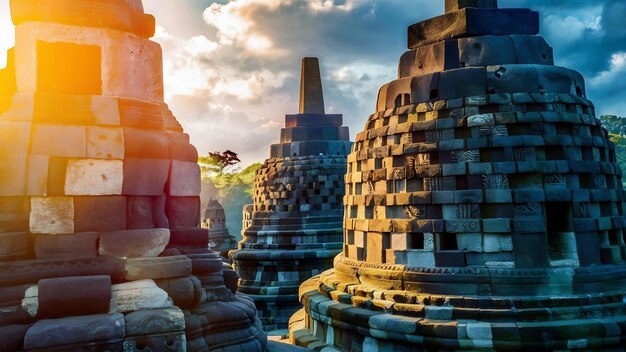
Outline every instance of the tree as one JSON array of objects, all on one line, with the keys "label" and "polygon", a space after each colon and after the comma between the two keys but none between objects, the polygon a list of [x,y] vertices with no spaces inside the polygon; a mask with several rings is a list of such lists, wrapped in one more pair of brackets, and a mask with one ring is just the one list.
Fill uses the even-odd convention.
[{"label": "tree", "polygon": [[[600,118],[604,128],[609,132],[609,136],[611,140],[615,145],[615,153],[618,165],[619,165],[622,171],[626,171],[626,118],[620,117],[613,115],[602,115]],[[626,187],[626,177],[622,181]]]},{"label": "tree", "polygon": [[250,165],[242,170],[233,167],[241,162],[237,153],[229,150],[222,152],[213,152],[205,156],[199,158],[199,162],[202,172],[202,178],[204,182],[213,184],[217,192],[210,197],[215,198],[222,204],[226,214],[226,224],[231,234],[237,236],[241,231],[242,209],[244,205],[252,203],[253,185],[257,170],[262,166],[258,163]]},{"label": "tree", "polygon": [[609,133],[621,136],[622,137],[626,137],[626,122],[625,118],[612,115],[604,115],[600,117],[603,126]]},{"label": "tree", "polygon": [[209,152],[207,156],[199,157],[198,161],[201,167],[202,171],[203,178],[209,178],[213,175],[223,175],[227,168],[231,167],[241,162],[242,161],[238,158],[238,154],[230,150],[227,150],[223,152],[214,151],[216,152]]}]

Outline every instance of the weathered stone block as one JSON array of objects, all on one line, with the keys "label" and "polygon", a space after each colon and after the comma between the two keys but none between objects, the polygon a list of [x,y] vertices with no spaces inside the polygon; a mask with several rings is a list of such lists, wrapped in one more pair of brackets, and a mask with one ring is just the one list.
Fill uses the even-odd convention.
[{"label": "weathered stone block", "polygon": [[118,97],[95,96],[91,96],[91,111],[95,121],[96,125],[107,126],[120,126],[120,118],[118,102]]},{"label": "weathered stone block", "polygon": [[158,196],[164,193],[165,185],[168,178],[170,164],[170,160],[148,159],[126,158],[123,164],[123,194],[127,195],[150,196]]},{"label": "weathered stone block", "polygon": [[128,229],[145,229],[154,228],[153,215],[152,211],[153,205],[153,197],[137,196],[129,196],[127,199],[126,216]]},{"label": "weathered stone block", "polygon": [[86,157],[86,128],[82,126],[72,126],[50,125],[37,124],[34,128],[31,151],[32,154],[36,154],[63,157]]},{"label": "weathered stone block", "polygon": [[172,308],[156,309],[150,309],[135,311],[125,315],[125,320],[126,336],[138,336],[155,334],[179,331],[184,331],[185,327],[185,320],[183,312],[177,307],[170,307]]},{"label": "weathered stone block", "polygon": [[4,233],[0,233],[0,260],[9,260],[27,256],[30,252],[30,240],[28,234],[23,232],[11,233],[2,232]]},{"label": "weathered stone block", "polygon": [[486,66],[501,64],[516,64],[517,61],[513,47],[513,42],[510,36],[490,36],[463,38],[458,39],[459,60],[463,66],[467,67]]},{"label": "weathered stone block", "polygon": [[[414,49],[418,47],[447,39],[463,37],[474,37],[488,35],[498,35],[521,34],[535,35],[539,33],[539,17],[537,12],[524,9],[499,9],[477,8],[465,8],[456,12],[451,12],[410,26],[408,32],[408,49]],[[487,17],[491,21],[483,21]]]},{"label": "weathered stone block", "polygon": [[191,260],[185,256],[173,256],[169,257],[141,258],[129,258],[125,260],[126,280],[160,279],[164,279],[191,275]]},{"label": "weathered stone block", "polygon": [[26,181],[28,157],[26,154],[11,154],[0,157],[0,196],[24,196],[26,193]]},{"label": "weathered stone block", "polygon": [[26,188],[26,194],[32,196],[46,196],[47,194],[49,163],[50,157],[43,155],[29,155]]},{"label": "weathered stone block", "polygon": [[22,351],[24,348],[24,338],[28,329],[32,326],[30,325],[21,325],[16,324],[12,325],[3,325],[0,329],[0,340],[2,343],[3,348],[7,351]]},{"label": "weathered stone block", "polygon": [[30,199],[26,197],[0,197],[0,231],[5,232],[15,232],[28,231],[28,227],[30,208]]},{"label": "weathered stone block", "polygon": [[458,234],[456,237],[459,250],[470,252],[483,252],[483,234]]},{"label": "weathered stone block", "polygon": [[87,159],[83,160],[69,160],[68,162],[65,183],[65,195],[118,195],[122,194],[123,180],[123,163],[119,160],[108,160]]},{"label": "weathered stone block", "polygon": [[[518,64],[533,64],[554,65],[553,52],[552,48],[546,43],[545,39],[539,36],[517,35],[510,36],[514,46],[514,51]],[[503,64],[506,62],[501,62],[497,64]]]},{"label": "weathered stone block", "polygon": [[184,277],[180,278],[155,280],[156,284],[167,293],[177,307],[186,309],[190,309],[200,303],[201,293],[195,289],[193,281],[190,277]]},{"label": "weathered stone block", "polygon": [[59,235],[55,236],[39,235],[34,237],[34,247],[36,258],[45,259],[96,258],[98,249],[97,242],[99,237],[98,233],[92,232],[86,233],[78,233],[74,235]]},{"label": "weathered stone block", "polygon": [[172,160],[170,169],[168,186],[168,195],[173,196],[198,196],[200,193],[200,185],[201,181],[200,170],[200,166],[195,162],[187,162],[175,160]]},{"label": "weathered stone block", "polygon": [[151,280],[141,280],[120,284],[112,285],[112,294],[110,304],[110,313],[120,313],[138,311],[148,309],[160,309],[172,307],[172,302],[165,291],[161,289]]},{"label": "weathered stone block", "polygon": [[32,124],[28,122],[18,122],[2,121],[0,124],[0,137],[3,142],[0,146],[0,153],[4,156],[11,154],[25,154],[29,152],[29,143],[31,135],[31,130]]},{"label": "weathered stone block", "polygon": [[199,226],[200,220],[200,197],[167,197],[165,212],[169,221],[171,228],[186,228]]},{"label": "weathered stone block", "polygon": [[414,251],[407,251],[406,256],[407,254],[407,266],[412,267],[417,267],[415,268],[424,267],[431,268],[436,266],[435,263],[435,257],[434,252],[430,251],[412,250]]},{"label": "weathered stone block", "polygon": [[124,128],[125,158],[132,158],[159,159],[168,159],[169,155],[168,140],[166,136],[163,132],[154,130],[146,130],[131,128]]},{"label": "weathered stone block", "polygon": [[197,150],[194,146],[189,143],[189,137],[187,134],[168,131],[165,136],[168,138],[169,154],[169,159],[197,163],[198,159],[198,154]]},{"label": "weathered stone block", "polygon": [[124,341],[124,351],[141,351],[145,350],[154,351],[183,351],[187,349],[187,340],[184,332],[180,331],[181,332],[168,332],[160,334],[141,335],[134,337],[126,337]]},{"label": "weathered stone block", "polygon": [[101,314],[109,313],[109,304],[111,300],[111,278],[108,276],[85,276],[81,277],[70,277],[40,280],[38,284],[38,305],[37,316],[41,318],[59,318],[69,316]]},{"label": "weathered stone block", "polygon": [[123,159],[125,154],[123,129],[119,128],[93,127],[87,127],[87,158],[104,159]]},{"label": "weathered stone block", "polygon": [[125,230],[113,232],[104,232],[100,234],[99,249],[99,254],[104,256],[127,257],[156,257],[163,251],[169,242],[170,234],[168,229],[146,229],[142,230]]},{"label": "weathered stone block", "polygon": [[74,205],[73,198],[69,197],[50,197],[46,198],[36,197],[31,198],[31,209],[29,222],[30,232],[36,234],[49,234],[53,235],[60,234],[70,234],[74,233]]},{"label": "weathered stone block", "polygon": [[85,197],[74,197],[75,219],[75,232],[106,231],[114,231],[126,229],[126,197],[120,196],[89,196]]},{"label": "weathered stone block", "polygon": [[31,350],[51,348],[57,348],[61,349],[65,346],[69,346],[82,343],[96,344],[103,343],[121,343],[125,333],[125,327],[124,316],[121,314],[110,314],[106,315],[95,315],[46,320],[41,320],[35,323],[27,332],[24,341],[24,349]]}]

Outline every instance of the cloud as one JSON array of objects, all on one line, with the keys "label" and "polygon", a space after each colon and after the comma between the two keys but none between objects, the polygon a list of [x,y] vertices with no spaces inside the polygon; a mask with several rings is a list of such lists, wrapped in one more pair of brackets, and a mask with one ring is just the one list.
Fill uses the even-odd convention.
[{"label": "cloud", "polygon": [[615,83],[624,79],[623,73],[624,75],[626,72],[626,52],[621,52],[611,55],[610,66],[608,70],[600,72],[599,74],[591,79],[590,82],[593,86],[599,86],[611,84]]},{"label": "cloud", "polygon": [[[244,160],[257,161],[267,157],[267,148],[248,148],[248,141],[253,134],[224,128],[223,123],[244,121],[237,128],[254,130],[254,139],[277,142],[284,114],[297,112],[300,58],[306,56],[320,57],[327,113],[342,113],[353,135],[362,129],[367,118],[373,111],[379,86],[396,77],[398,59],[406,49],[406,30],[409,25],[442,13],[443,5],[440,1],[419,0],[237,0],[214,2],[203,0],[205,7],[193,9],[203,27],[191,35],[178,33],[175,26],[166,27],[178,44],[165,49],[167,94],[172,101],[173,110],[181,120],[202,121],[206,136],[199,137],[191,130],[192,140],[221,140],[223,136],[230,136],[223,147],[241,151]],[[557,64],[580,71],[589,79],[588,92],[601,114],[622,107],[612,87],[622,83],[614,78],[621,69],[611,63],[611,56],[622,51],[626,36],[621,29],[625,3],[620,0],[589,1],[585,0],[554,1],[526,0],[508,0],[502,7],[529,7],[540,11],[543,35],[554,48]],[[198,104],[209,104],[210,108],[204,108],[202,118],[186,115]],[[198,96],[202,99],[180,99],[184,96]],[[208,49],[191,53],[196,46]],[[237,138],[247,138],[240,147]],[[204,35],[194,43],[188,39]],[[200,143],[199,148],[204,153],[206,148]]]},{"label": "cloud", "polygon": [[7,50],[14,46],[14,27],[11,21],[9,7],[9,0],[0,0],[0,69],[6,67],[6,60]]},{"label": "cloud", "polygon": [[354,0],[347,0],[342,3],[337,3],[333,0],[309,0],[308,5],[309,9],[315,12],[320,12],[341,11],[348,12],[352,10],[357,6],[364,4],[364,1]]}]

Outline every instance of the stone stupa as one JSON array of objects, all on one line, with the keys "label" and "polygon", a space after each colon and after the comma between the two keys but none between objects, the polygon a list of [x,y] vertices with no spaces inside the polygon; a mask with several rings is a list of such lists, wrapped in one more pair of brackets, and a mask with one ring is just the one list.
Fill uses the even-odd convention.
[{"label": "stone stupa", "polygon": [[158,44],[149,40],[155,29],[155,18],[144,13],[141,0],[11,0],[11,13],[16,32],[16,47],[10,52],[9,65],[0,74],[0,251],[0,351],[28,350],[33,351],[199,351],[264,350],[266,340],[252,300],[236,292],[235,272],[224,267],[220,255],[208,249],[208,232],[200,227],[200,173],[196,151],[163,100],[162,52]]},{"label": "stone stupa", "polygon": [[203,215],[202,227],[207,229],[209,232],[209,245],[211,249],[219,253],[223,257],[228,259],[228,252],[237,248],[237,242],[234,236],[230,235],[227,227],[226,226],[226,217],[224,209],[217,199],[210,199],[208,202]]},{"label": "stone stupa", "polygon": [[344,177],[346,170],[346,156],[351,149],[348,127],[342,126],[342,115],[325,113],[318,58],[303,58],[300,96],[300,114],[286,116],[279,143],[271,146],[270,157],[257,172],[253,190],[254,205],[244,207],[244,220],[243,239],[239,244],[239,249],[229,254],[240,277],[239,290],[253,298],[266,331],[286,329],[289,317],[299,309],[298,288],[302,282],[332,266],[333,258],[341,251],[344,185]]},{"label": "stone stupa", "polygon": [[335,259],[334,268],[304,283],[301,288],[302,310],[291,319],[290,334],[296,344],[318,349],[330,346],[347,351],[394,351],[477,350],[518,351],[573,350],[622,351],[626,343],[626,275],[624,233],[624,193],[614,147],[594,113],[594,105],[587,99],[583,77],[578,72],[553,65],[552,48],[539,35],[539,13],[526,9],[501,9],[495,0],[445,0],[446,14],[409,26],[407,51],[400,59],[399,78],[381,87],[375,113],[369,117],[348,158],[344,229],[344,253]]}]

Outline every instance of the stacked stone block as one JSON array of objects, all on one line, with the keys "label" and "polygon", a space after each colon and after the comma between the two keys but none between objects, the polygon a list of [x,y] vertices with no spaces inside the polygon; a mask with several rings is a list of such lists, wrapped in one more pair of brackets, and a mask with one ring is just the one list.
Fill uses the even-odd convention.
[{"label": "stacked stone block", "polygon": [[253,194],[254,204],[244,207],[243,239],[239,244],[239,249],[230,254],[240,278],[239,289],[253,298],[264,326],[267,331],[286,329],[289,317],[299,308],[298,287],[302,282],[332,266],[333,258],[341,251],[342,205],[345,187],[346,156],[351,146],[347,127],[342,126],[342,115],[325,115],[318,59],[306,57],[303,61],[300,106],[300,115],[286,115],[286,127],[282,129],[280,143],[271,146],[270,157],[256,174]]},{"label": "stacked stone block", "polygon": [[265,339],[251,299],[236,293],[236,273],[208,248],[208,232],[200,227],[200,175],[196,151],[163,100],[161,46],[148,40],[154,33],[154,17],[144,14],[141,0],[52,1],[13,0],[10,7],[16,28],[15,61],[4,71],[1,92],[8,104],[0,105],[0,329],[2,351],[30,350],[45,351],[89,350],[133,351],[232,350],[264,350]]},{"label": "stacked stone block", "polygon": [[368,119],[364,131],[357,134],[353,151],[347,160],[343,253],[336,260],[334,268],[303,284],[300,293],[305,308],[292,318],[290,329],[295,343],[318,349],[328,345],[345,350],[387,351],[466,350],[618,350],[626,344],[626,318],[623,292],[626,282],[624,239],[624,194],[613,144],[595,116],[593,103],[587,99],[583,77],[578,72],[553,65],[552,50],[539,33],[538,13],[524,9],[497,9],[497,1],[447,0],[445,14],[409,27],[409,50],[400,59],[399,78],[381,87],[376,112]]},{"label": "stacked stone block", "polygon": [[224,209],[220,203],[217,200],[211,199],[208,203],[203,215],[202,227],[208,229],[209,233],[209,246],[215,251],[216,251],[222,255],[222,257],[227,258],[230,250],[236,249],[236,241],[234,237],[230,235],[226,226],[226,218]]}]

